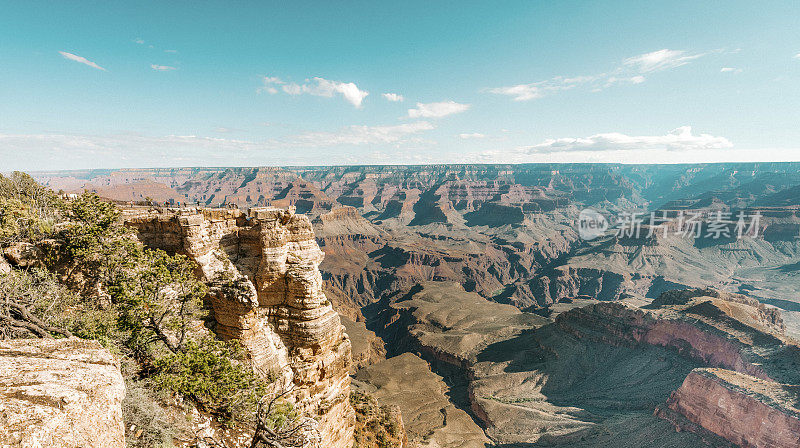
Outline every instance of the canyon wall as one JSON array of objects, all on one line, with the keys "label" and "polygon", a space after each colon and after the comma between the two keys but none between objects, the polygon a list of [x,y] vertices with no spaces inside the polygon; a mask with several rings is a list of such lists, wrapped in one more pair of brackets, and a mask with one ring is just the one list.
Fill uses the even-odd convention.
[{"label": "canyon wall", "polygon": [[693,322],[678,318],[670,318],[614,302],[609,302],[575,309],[557,316],[556,322],[562,329],[580,338],[587,338],[611,345],[623,345],[638,344],[659,346],[675,350],[681,354],[709,366],[722,367],[762,378],[767,378],[760,361],[747,346],[729,335],[696,321]]},{"label": "canyon wall", "polygon": [[800,351],[795,342],[783,335],[785,325],[776,310],[747,297],[708,289],[665,292],[654,302],[650,310],[635,309],[619,303],[602,303],[565,312],[555,319],[559,327],[579,338],[592,340],[615,346],[656,346],[670,349],[707,367],[693,369],[664,404],[658,406],[654,414],[669,421],[679,430],[697,433],[714,445],[731,443],[746,448],[796,447],[800,442],[800,411],[797,407],[800,379],[796,367],[800,359]]},{"label": "canyon wall", "polygon": [[255,370],[264,377],[277,378],[276,384],[284,388],[294,388],[293,398],[299,410],[318,420],[323,447],[348,448],[352,445],[354,413],[349,401],[350,387],[351,344],[338,316],[322,289],[322,278],[318,268],[324,256],[316,242],[310,221],[306,216],[295,214],[293,209],[255,208],[247,215],[236,209],[185,209],[162,213],[127,213],[126,225],[136,230],[141,241],[147,246],[186,254],[198,263],[200,276],[210,285],[210,299],[216,322],[215,330],[221,338],[239,340],[249,353]]},{"label": "canyon wall", "polygon": [[782,403],[781,397],[794,395],[792,391],[784,390],[785,386],[723,369],[696,369],[688,375],[680,388],[671,394],[665,406],[657,410],[658,415],[671,421],[680,429],[701,432],[707,431],[744,448],[787,448],[800,446],[800,414],[792,404]]}]

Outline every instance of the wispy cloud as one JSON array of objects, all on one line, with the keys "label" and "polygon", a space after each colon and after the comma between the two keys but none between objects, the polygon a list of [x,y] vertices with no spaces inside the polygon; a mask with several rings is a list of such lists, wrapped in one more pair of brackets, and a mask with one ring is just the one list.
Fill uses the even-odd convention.
[{"label": "wispy cloud", "polygon": [[469,104],[463,104],[452,101],[442,101],[444,102],[424,103],[416,103],[416,109],[408,109],[408,116],[411,118],[441,118],[446,116],[463,112],[467,110],[471,107]]},{"label": "wispy cloud", "polygon": [[795,55],[792,57],[795,59],[800,59],[800,53],[799,53]]},{"label": "wispy cloud", "polygon": [[391,102],[400,102],[404,101],[404,97],[402,95],[395,93],[383,93],[382,96],[386,99]]},{"label": "wispy cloud", "polygon": [[132,41],[135,43],[141,45],[145,44],[145,42],[142,38],[138,38],[138,37]]},{"label": "wispy cloud", "polygon": [[167,49],[163,51],[166,53],[175,54],[179,53],[178,52],[178,50],[171,49]]},{"label": "wispy cloud", "polygon": [[742,71],[742,69],[729,67],[725,67],[721,68],[720,72],[725,73],[741,73]]},{"label": "wispy cloud", "polygon": [[62,51],[58,52],[65,58],[91,67],[99,70],[106,71],[106,69],[91,61],[83,57],[70,53]]},{"label": "wispy cloud", "polygon": [[512,86],[492,88],[487,90],[491,93],[509,96],[515,101],[527,101],[543,97],[548,89],[546,85],[546,81],[529,84],[521,84]]},{"label": "wispy cloud", "polygon": [[705,55],[704,53],[696,54],[690,54],[681,50],[675,50],[664,49],[629,58],[624,61],[622,65],[632,67],[640,73],[648,73],[670,69],[685,65]]},{"label": "wispy cloud", "polygon": [[691,54],[681,50],[674,50],[664,49],[624,59],[621,64],[612,71],[591,75],[585,75],[569,77],[563,76],[557,76],[550,79],[531,83],[491,88],[484,90],[488,92],[511,97],[515,101],[529,101],[560,92],[574,89],[580,87],[588,88],[593,91],[599,91],[617,84],[640,84],[646,81],[646,75],[682,66],[705,55],[706,53]]},{"label": "wispy cloud", "polygon": [[693,135],[691,126],[683,126],[664,135],[656,136],[631,136],[620,133],[604,133],[582,138],[570,138],[548,139],[539,144],[522,148],[527,154],[544,153],[574,152],[583,151],[590,152],[628,150],[647,150],[658,149],[676,151],[731,148],[733,144],[724,137],[705,134]]},{"label": "wispy cloud", "polygon": [[299,95],[306,94],[323,97],[332,97],[336,94],[340,94],[347,101],[357,108],[361,108],[364,98],[369,95],[369,92],[359,89],[355,83],[334,81],[319,77],[315,77],[302,84],[285,82],[278,77],[270,76],[265,76],[262,80],[264,85],[258,91],[265,91],[271,94],[276,94],[280,90],[290,95]]},{"label": "wispy cloud", "polygon": [[460,133],[462,134],[458,134],[459,138],[464,139],[482,139],[486,137],[484,134],[480,133]]},{"label": "wispy cloud", "polygon": [[150,67],[154,70],[159,71],[168,71],[177,70],[177,68],[173,66],[169,66],[152,64],[151,65]]}]

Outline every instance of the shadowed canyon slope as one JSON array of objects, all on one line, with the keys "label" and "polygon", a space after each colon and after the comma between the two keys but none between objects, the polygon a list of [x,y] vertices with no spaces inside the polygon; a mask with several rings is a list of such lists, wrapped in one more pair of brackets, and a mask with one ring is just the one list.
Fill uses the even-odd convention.
[{"label": "shadowed canyon slope", "polygon": [[[567,310],[550,320],[492,303],[453,284],[426,283],[393,301],[376,320],[384,327],[378,332],[396,344],[393,350],[419,352],[437,372],[451,379],[454,398],[485,430],[486,435],[499,446],[653,446],[674,447],[725,446],[730,442],[744,446],[795,446],[800,439],[796,409],[800,349],[796,342],[785,337],[779,311],[747,298],[711,290],[690,290],[677,294],[666,293],[645,309],[618,302],[594,304]],[[741,418],[751,410],[771,423],[769,427],[760,427],[759,418]],[[722,407],[718,399],[730,404]]]}]

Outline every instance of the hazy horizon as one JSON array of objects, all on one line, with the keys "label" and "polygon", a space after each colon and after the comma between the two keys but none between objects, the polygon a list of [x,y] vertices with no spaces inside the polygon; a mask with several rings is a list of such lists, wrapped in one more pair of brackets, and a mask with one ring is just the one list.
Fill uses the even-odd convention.
[{"label": "hazy horizon", "polygon": [[472,163],[457,162],[449,163],[388,164],[352,164],[330,165],[247,165],[237,166],[233,165],[227,166],[149,166],[109,168],[82,168],[58,170],[10,170],[0,172],[2,174],[18,171],[37,174],[58,172],[59,173],[99,171],[150,170],[174,170],[189,169],[212,170],[269,168],[283,169],[314,168],[333,168],[340,167],[344,168],[373,167],[413,167],[436,166],[456,166],[460,165],[471,166],[494,166],[541,165],[545,166],[570,165],[622,166],[656,166],[661,165],[672,166],[732,165],[737,166],[744,165],[777,164],[800,165],[800,161],[746,161],[744,162],[696,162],[688,163],[684,162],[638,163],[612,162],[528,162],[508,163],[494,162]]}]

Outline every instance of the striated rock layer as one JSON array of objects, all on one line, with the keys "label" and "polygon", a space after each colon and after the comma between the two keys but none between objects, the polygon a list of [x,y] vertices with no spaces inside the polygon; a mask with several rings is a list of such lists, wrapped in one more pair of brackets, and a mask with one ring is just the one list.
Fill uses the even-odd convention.
[{"label": "striated rock layer", "polygon": [[21,339],[0,341],[0,446],[67,448],[125,448],[125,442],[121,403],[125,395],[125,387],[118,360],[97,342],[77,339]]},{"label": "striated rock layer", "polygon": [[724,369],[696,369],[688,375],[680,388],[671,394],[666,406],[657,409],[657,415],[673,422],[677,428],[698,432],[707,431],[745,448],[787,448],[800,446],[800,413],[791,399],[796,396],[790,387]]},{"label": "striated rock layer", "polygon": [[658,406],[654,414],[671,422],[678,430],[696,432],[715,445],[731,443],[743,447],[800,447],[800,411],[797,407],[800,382],[797,367],[800,363],[800,347],[783,333],[785,326],[775,309],[743,296],[707,289],[664,292],[652,305],[650,310],[634,309],[618,303],[602,303],[561,313],[556,319],[556,325],[577,337],[616,346],[655,346],[668,348],[707,367],[692,370],[664,404]]},{"label": "striated rock layer", "polygon": [[324,256],[316,242],[310,221],[306,216],[294,214],[294,209],[255,208],[247,215],[236,209],[193,209],[170,212],[129,215],[125,224],[137,230],[141,241],[148,246],[188,255],[198,263],[202,278],[211,285],[210,299],[217,325],[216,332],[220,337],[239,339],[250,355],[254,369],[264,377],[278,378],[278,384],[294,388],[294,398],[299,409],[319,420],[323,447],[348,448],[352,445],[354,413],[349,401],[350,385],[351,344],[338,315],[322,291],[322,278],[318,268]]}]

